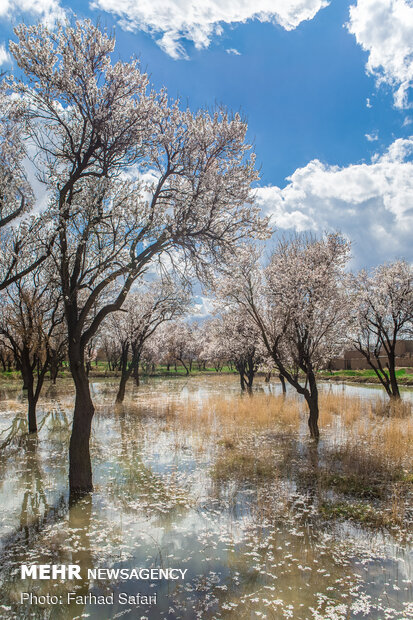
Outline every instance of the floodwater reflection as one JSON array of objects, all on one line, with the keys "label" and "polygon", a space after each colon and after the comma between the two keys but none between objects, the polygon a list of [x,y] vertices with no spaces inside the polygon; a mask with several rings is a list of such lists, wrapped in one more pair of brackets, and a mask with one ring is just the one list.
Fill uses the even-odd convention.
[{"label": "floodwater reflection", "polygon": [[[28,439],[19,400],[2,402],[0,422],[2,447],[0,461],[1,618],[159,618],[182,619],[243,618],[345,619],[361,617],[399,619],[413,617],[412,594],[413,562],[411,535],[406,528],[378,528],[352,520],[326,518],[327,507],[337,505],[337,487],[323,487],[332,452],[343,447],[332,438],[340,427],[339,414],[330,413],[322,441],[316,447],[307,440],[305,418],[301,419],[298,404],[291,409],[297,419],[280,403],[281,423],[273,422],[258,408],[260,392],[264,399],[281,391],[279,384],[258,383],[256,393],[241,400],[236,377],[214,377],[154,380],[133,389],[123,407],[113,407],[116,385],[97,380],[92,387],[97,408],[92,437],[95,493],[73,504],[67,496],[67,450],[70,431],[71,389],[67,384],[50,390],[39,405],[39,437]],[[87,569],[179,568],[186,571],[184,581],[93,579]],[[20,580],[20,564],[79,564],[83,576],[81,582]],[[156,595],[156,604],[122,602],[140,593],[141,601]],[[114,602],[103,607],[94,604],[93,596],[105,596]],[[42,602],[47,594],[56,596],[60,602],[54,605]],[[342,386],[325,386],[334,395],[344,392]],[[338,476],[339,484],[354,484],[354,480]],[[251,422],[242,416],[242,407],[250,411]],[[25,591],[33,595],[30,601],[20,602]]]}]

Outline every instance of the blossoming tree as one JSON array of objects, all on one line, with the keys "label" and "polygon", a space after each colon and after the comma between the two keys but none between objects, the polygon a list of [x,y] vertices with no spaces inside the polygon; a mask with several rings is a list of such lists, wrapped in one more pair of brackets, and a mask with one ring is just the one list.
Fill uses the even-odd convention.
[{"label": "blossoming tree", "polygon": [[29,274],[21,278],[1,293],[0,302],[1,313],[0,324],[0,334],[4,343],[12,353],[17,366],[21,373],[23,381],[23,388],[27,390],[28,408],[28,427],[29,433],[37,432],[36,408],[47,371],[52,369],[54,360],[62,343],[58,333],[64,320],[62,309],[62,301],[58,289],[54,288],[46,273],[38,267]]},{"label": "blossoming tree", "polygon": [[155,280],[150,283],[143,284],[137,289],[130,293],[126,301],[123,305],[121,311],[112,314],[107,322],[105,332],[120,351],[120,364],[121,376],[118,391],[116,398],[116,403],[122,403],[124,399],[126,384],[132,373],[139,386],[139,365],[145,344],[153,335],[163,323],[183,315],[188,310],[189,297],[185,289],[178,285],[168,278],[161,280]]},{"label": "blossoming tree", "polygon": [[73,423],[69,452],[69,480],[72,493],[85,493],[93,488],[89,444],[94,409],[84,362],[85,348],[109,314],[120,309],[134,282],[143,275],[151,263],[166,254],[194,267],[199,272],[215,261],[223,261],[239,242],[251,235],[264,236],[267,227],[252,204],[251,184],[257,177],[249,147],[245,142],[246,123],[221,111],[212,115],[203,111],[194,114],[169,101],[165,93],[148,92],[148,79],[135,62],[112,62],[115,40],[86,20],[51,31],[43,25],[16,27],[17,42],[9,46],[25,78],[13,83],[14,90],[28,102],[29,138],[38,150],[36,159],[50,194],[50,211],[58,229],[52,255],[60,278],[68,335],[68,355],[76,392]]},{"label": "blossoming tree", "polygon": [[18,281],[40,265],[50,253],[51,241],[46,223],[42,217],[30,215],[34,202],[34,197],[23,163],[27,153],[24,136],[27,131],[27,121],[24,117],[25,113],[25,105],[21,99],[13,97],[5,79],[0,85],[0,292]]},{"label": "blossoming tree", "polygon": [[322,239],[302,235],[290,240],[279,242],[266,267],[262,270],[256,253],[247,247],[220,286],[221,294],[247,312],[250,319],[259,329],[263,343],[281,375],[300,394],[304,396],[309,409],[309,428],[312,438],[319,439],[318,419],[319,415],[318,392],[316,373],[333,355],[339,352],[343,345],[348,317],[348,307],[346,302],[344,269],[349,256],[349,243],[337,234],[330,234]]},{"label": "blossoming tree", "polygon": [[365,270],[352,277],[351,303],[353,320],[353,345],[364,357],[369,365],[374,371],[389,397],[396,399],[401,398],[396,373],[396,350],[397,344],[402,337],[411,334],[413,318],[413,267],[405,261],[399,260],[376,267],[370,275]]}]

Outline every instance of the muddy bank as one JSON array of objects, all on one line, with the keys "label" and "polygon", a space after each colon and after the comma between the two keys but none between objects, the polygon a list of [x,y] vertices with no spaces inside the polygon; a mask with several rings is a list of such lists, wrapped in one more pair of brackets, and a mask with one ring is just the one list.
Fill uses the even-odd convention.
[{"label": "muddy bank", "polygon": [[[372,384],[377,385],[381,385],[379,380],[377,377],[369,376],[354,376],[340,375],[339,374],[330,376],[320,375],[319,379],[323,381],[328,381],[344,383]],[[411,377],[404,377],[398,378],[399,385],[404,386],[413,386],[413,376]]]}]

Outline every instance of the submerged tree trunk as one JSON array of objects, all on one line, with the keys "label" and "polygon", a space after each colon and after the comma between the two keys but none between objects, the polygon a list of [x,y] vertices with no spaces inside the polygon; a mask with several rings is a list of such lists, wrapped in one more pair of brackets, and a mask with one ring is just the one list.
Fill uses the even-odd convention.
[{"label": "submerged tree trunk", "polygon": [[27,392],[28,408],[28,433],[37,433],[36,407],[36,403],[34,400],[34,385],[33,370],[30,363],[28,351],[23,351],[22,354],[20,369],[23,381],[23,390]]},{"label": "submerged tree trunk", "polygon": [[234,362],[236,368],[240,376],[240,383],[242,391],[248,390],[250,393],[252,390],[253,382],[255,374],[255,367],[254,362],[252,357],[249,357],[247,360],[244,358]]},{"label": "submerged tree trunk", "polygon": [[124,400],[127,381],[128,381],[133,371],[134,380],[137,386],[139,386],[139,370],[140,354],[136,353],[133,354],[132,359],[128,367],[127,361],[128,349],[126,349],[125,353],[122,354],[121,372],[121,376],[118,391],[116,398],[116,404],[121,404]]},{"label": "submerged tree trunk", "polygon": [[318,390],[315,376],[312,370],[308,374],[309,390],[306,390],[305,396],[309,409],[309,415],[308,424],[310,432],[312,438],[318,441],[319,437],[318,419],[319,417]]},{"label": "submerged tree trunk", "polygon": [[128,378],[129,378],[127,374],[122,372],[119,385],[118,391],[115,400],[116,404],[121,404],[124,400],[125,395],[126,385]]},{"label": "submerged tree trunk", "polygon": [[69,481],[70,493],[72,497],[79,496],[89,492],[93,490],[92,473],[89,442],[91,433],[91,426],[94,413],[94,407],[90,393],[89,383],[84,364],[83,356],[79,346],[69,346],[69,351],[70,367],[75,386],[75,403],[73,419],[72,431],[69,448]]},{"label": "submerged tree trunk", "polygon": [[397,400],[401,398],[398,384],[396,374],[395,355],[394,351],[388,352],[388,367],[390,382],[391,392],[390,397]]},{"label": "submerged tree trunk", "polygon": [[37,433],[37,428],[36,407],[36,402],[34,398],[33,391],[29,389],[28,394],[28,429],[29,433]]},{"label": "submerged tree trunk", "polygon": [[21,372],[23,380],[23,389],[27,390],[28,408],[28,433],[37,433],[37,424],[36,409],[37,403],[43,383],[45,373],[47,366],[47,362],[44,367],[38,374],[36,388],[34,382],[34,363],[31,363],[29,350],[25,347],[24,347],[21,353]]},{"label": "submerged tree trunk", "polygon": [[369,365],[375,373],[390,399],[398,400],[401,398],[396,373],[394,342],[393,347],[386,347],[387,361],[385,366],[383,365],[380,354],[380,351],[372,353],[370,350],[364,348],[359,344],[356,348],[365,358]]},{"label": "submerged tree trunk", "polygon": [[306,381],[304,386],[301,385],[299,379],[299,375],[292,374],[282,363],[280,360],[275,357],[273,358],[276,363],[281,377],[294,387],[298,393],[302,395],[305,399],[309,408],[309,415],[308,424],[311,437],[317,441],[319,438],[318,420],[319,416],[318,391],[316,377],[313,368],[309,362],[300,364],[300,369],[304,372],[306,372]]},{"label": "submerged tree trunk", "polygon": [[122,344],[122,349],[120,361],[121,371],[121,376],[118,390],[115,402],[119,404],[123,402],[125,395],[126,384],[128,379],[130,375],[130,369],[128,369],[128,363],[129,345],[127,341]]}]

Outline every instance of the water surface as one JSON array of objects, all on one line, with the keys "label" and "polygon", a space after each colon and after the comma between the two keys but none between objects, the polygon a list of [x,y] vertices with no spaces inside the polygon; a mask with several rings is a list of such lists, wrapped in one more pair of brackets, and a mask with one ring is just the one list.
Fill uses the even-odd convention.
[{"label": "water surface", "polygon": [[[204,401],[211,396],[236,402],[240,388],[234,376],[210,376],[189,378],[153,379],[132,390],[126,406],[116,411],[113,405],[116,385],[106,381],[93,381],[92,390],[97,409],[93,424],[92,444],[95,493],[70,507],[67,492],[67,454],[73,396],[70,382],[48,390],[39,407],[40,430],[37,439],[25,435],[25,404],[19,392],[3,390],[0,405],[1,452],[0,457],[1,618],[202,618],[256,618],[337,619],[346,618],[399,619],[413,617],[412,592],[413,554],[409,536],[359,526],[347,521],[325,521],[317,514],[318,490],[295,476],[295,467],[315,458],[306,435],[305,417],[300,433],[275,432],[271,435],[247,437],[257,451],[270,442],[274,457],[287,462],[286,475],[255,484],[250,481],[218,480],[212,476],[213,465],[222,453],[219,421],[210,421],[215,426],[207,435],[196,419]],[[87,568],[176,567],[187,570],[184,581],[93,580],[87,578]],[[80,564],[84,578],[76,588],[72,582],[20,580],[19,566],[27,564]],[[323,389],[372,399],[378,391],[364,386],[345,386],[325,383]],[[86,594],[112,596],[114,605],[66,603],[69,590],[86,598]],[[156,605],[119,604],[118,593],[156,597]],[[20,604],[21,593],[55,596],[63,602],[52,605],[34,600]],[[193,422],[180,425],[180,409],[193,409]],[[278,393],[281,386],[257,381],[257,390]],[[323,459],[323,443],[316,458]]]}]

